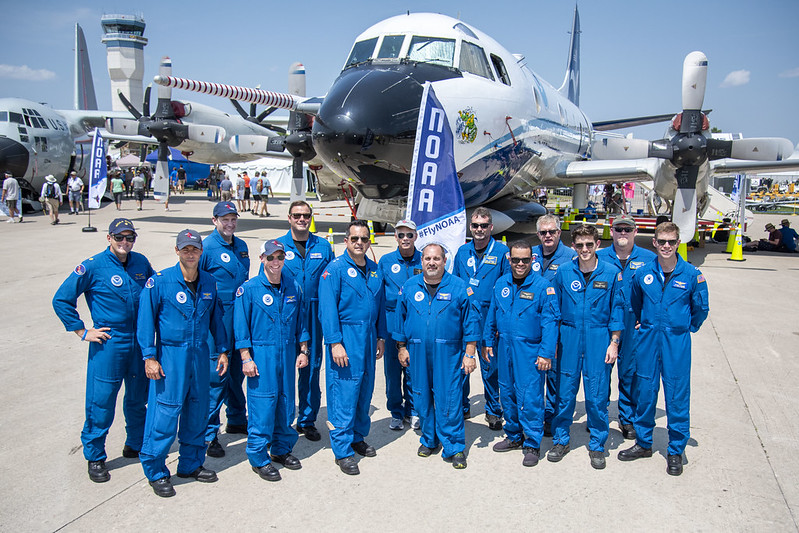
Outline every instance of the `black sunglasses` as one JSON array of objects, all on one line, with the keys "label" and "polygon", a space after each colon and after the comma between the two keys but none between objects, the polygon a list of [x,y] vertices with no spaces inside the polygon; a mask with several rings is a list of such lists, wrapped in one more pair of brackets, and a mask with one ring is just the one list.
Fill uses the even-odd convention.
[{"label": "black sunglasses", "polygon": [[415,234],[416,233],[410,232],[406,233],[396,233],[397,238],[402,239],[406,238],[410,239],[414,238]]},{"label": "black sunglasses", "polygon": [[513,264],[523,263],[525,265],[530,263],[532,259],[531,257],[517,258],[519,257],[511,257],[509,261]]},{"label": "black sunglasses", "polygon": [[559,230],[557,229],[553,229],[555,230],[542,230],[538,231],[538,234],[541,235],[555,235]]},{"label": "black sunglasses", "polygon": [[125,240],[132,243],[136,241],[136,235],[122,235],[116,234],[111,237],[117,242],[121,242]]},{"label": "black sunglasses", "polygon": [[619,233],[631,233],[636,229],[628,226],[619,226],[621,227],[617,227],[613,228],[613,230]]},{"label": "black sunglasses", "polygon": [[488,223],[471,223],[471,227],[477,229],[475,228],[486,229],[491,225]]},{"label": "black sunglasses", "polygon": [[656,241],[659,246],[663,246],[667,244],[670,246],[674,247],[680,239],[657,239]]},{"label": "black sunglasses", "polygon": [[596,242],[592,242],[588,241],[590,242],[578,243],[574,243],[574,247],[578,249],[587,248],[585,249],[590,249],[594,248]]},{"label": "black sunglasses", "polygon": [[285,254],[272,254],[274,255],[270,255],[266,256],[266,261],[270,262],[276,259],[282,262],[285,258]]},{"label": "black sunglasses", "polygon": [[313,214],[309,213],[292,213],[291,215],[293,219],[298,220],[302,218],[303,219],[310,220]]},{"label": "black sunglasses", "polygon": [[369,242],[371,237],[367,236],[360,236],[362,237],[356,236],[351,236],[347,238],[351,241],[351,242],[356,243],[360,240],[360,242],[365,243]]}]

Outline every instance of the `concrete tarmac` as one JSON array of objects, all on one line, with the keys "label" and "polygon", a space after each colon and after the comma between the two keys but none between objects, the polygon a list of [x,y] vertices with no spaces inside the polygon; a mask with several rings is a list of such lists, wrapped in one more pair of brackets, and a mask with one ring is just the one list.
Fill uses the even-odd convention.
[{"label": "concrete tarmac", "polygon": [[[87,348],[74,334],[65,332],[50,303],[55,290],[77,264],[105,248],[108,223],[119,215],[133,219],[139,235],[134,250],[144,253],[158,270],[175,264],[174,242],[177,232],[188,227],[209,234],[212,205],[202,193],[173,196],[168,214],[150,199],[141,212],[127,199],[120,213],[110,204],[91,214],[97,233],[81,233],[88,217],[61,212],[61,224],[52,227],[44,214],[26,216],[23,224],[0,224],[0,251],[3,267],[0,294],[4,314],[0,334],[0,392],[4,409],[0,422],[0,531],[250,531],[255,529],[354,531],[555,530],[796,531],[799,518],[799,421],[797,318],[799,255],[758,252],[745,254],[746,262],[730,262],[722,244],[709,244],[688,257],[706,276],[710,293],[711,315],[693,339],[691,434],[683,476],[666,475],[667,432],[662,393],[657,414],[653,457],[624,464],[615,455],[633,442],[623,440],[616,421],[611,423],[606,470],[594,471],[589,464],[582,392],[571,432],[572,451],[558,464],[543,459],[552,442],[548,437],[542,442],[542,461],[535,468],[523,468],[521,452],[495,454],[490,447],[505,436],[486,427],[479,372],[472,376],[472,418],[466,422],[468,469],[457,472],[439,456],[417,458],[418,436],[413,430],[389,431],[382,363],[378,360],[369,443],[377,447],[377,457],[360,459],[361,476],[349,477],[339,471],[329,447],[324,394],[318,427],[324,438],[316,444],[301,437],[293,453],[304,463],[300,471],[281,470],[283,481],[268,484],[250,470],[242,435],[220,435],[228,454],[222,459],[207,458],[205,466],[219,472],[218,483],[205,484],[173,477],[178,496],[165,500],[154,495],[137,461],[121,457],[125,435],[120,392],[116,419],[106,442],[111,481],[100,485],[89,481],[81,448]],[[272,204],[272,218],[259,218],[243,213],[237,234],[249,244],[255,275],[259,243],[286,233],[287,199]],[[323,215],[316,219],[318,234],[343,231],[349,218]],[[758,237],[765,221],[779,222],[782,216],[757,214],[752,235]],[[393,236],[384,236],[374,248],[378,258],[395,247]],[[177,458],[177,442],[167,462],[174,474]],[[638,243],[652,248],[650,236],[639,236]],[[611,421],[616,417],[615,390],[610,407]],[[336,253],[344,251],[341,236],[336,236]],[[81,316],[90,320],[84,301],[80,302]]]}]

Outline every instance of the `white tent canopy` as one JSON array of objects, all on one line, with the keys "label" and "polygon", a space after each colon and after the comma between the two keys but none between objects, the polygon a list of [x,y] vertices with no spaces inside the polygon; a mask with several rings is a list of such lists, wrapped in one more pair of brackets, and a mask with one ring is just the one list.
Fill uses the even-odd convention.
[{"label": "white tent canopy", "polygon": [[139,158],[133,154],[129,154],[116,160],[116,165],[120,168],[134,167],[138,166],[142,163]]},{"label": "white tent canopy", "polygon": [[[234,179],[238,173],[246,171],[251,179],[254,178],[255,172],[266,172],[274,193],[279,193],[290,194],[291,190],[292,168],[292,159],[283,157],[266,157],[253,161],[220,165],[220,168],[227,173],[229,178]],[[302,167],[307,180],[307,175],[310,171],[305,163]]]}]

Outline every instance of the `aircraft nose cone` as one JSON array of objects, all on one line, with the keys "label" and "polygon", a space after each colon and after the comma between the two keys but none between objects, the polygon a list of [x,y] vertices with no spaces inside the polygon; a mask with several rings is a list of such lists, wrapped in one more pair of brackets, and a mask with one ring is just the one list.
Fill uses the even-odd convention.
[{"label": "aircraft nose cone", "polygon": [[[27,170],[29,162],[29,153],[25,146],[14,140],[3,137],[0,137],[0,172],[8,171],[14,176],[18,178],[24,176]],[[0,173],[0,178],[3,176]]]},{"label": "aircraft nose cone", "polygon": [[314,146],[318,154],[341,176],[353,179],[361,185],[360,190],[367,198],[383,198],[395,196],[407,190],[409,173],[412,162],[415,134],[423,86],[416,79],[399,68],[370,68],[350,68],[338,78],[325,98],[313,127]]}]

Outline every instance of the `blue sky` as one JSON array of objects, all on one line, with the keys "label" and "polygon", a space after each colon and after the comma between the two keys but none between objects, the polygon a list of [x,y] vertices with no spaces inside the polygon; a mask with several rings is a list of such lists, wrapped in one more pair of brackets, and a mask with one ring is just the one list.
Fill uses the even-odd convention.
[{"label": "blue sky", "polygon": [[[16,96],[47,102],[57,109],[72,107],[74,23],[80,23],[86,35],[100,108],[110,109],[111,97],[100,20],[102,13],[136,13],[146,19],[145,82],[156,74],[160,57],[170,55],[177,76],[285,91],[289,64],[299,60],[306,65],[308,95],[323,95],[338,73],[357,34],[381,19],[406,12],[434,11],[456,17],[490,34],[513,53],[525,54],[529,67],[557,87],[563,79],[574,2],[567,1],[496,1],[492,2],[412,0],[385,2],[253,2],[200,0],[183,4],[149,0],[136,2],[92,1],[66,3],[47,0],[32,2],[0,0],[4,20],[0,40],[0,96]],[[710,117],[712,126],[747,136],[782,136],[799,143],[799,32],[799,3],[795,0],[726,0],[653,2],[636,0],[582,0],[579,5],[582,30],[581,106],[592,121],[679,111],[682,61],[691,50],[704,51],[710,60],[705,107],[714,109]],[[194,100],[233,111],[226,100],[176,91],[173,97]],[[665,125],[631,129],[637,138],[661,138]]]}]

